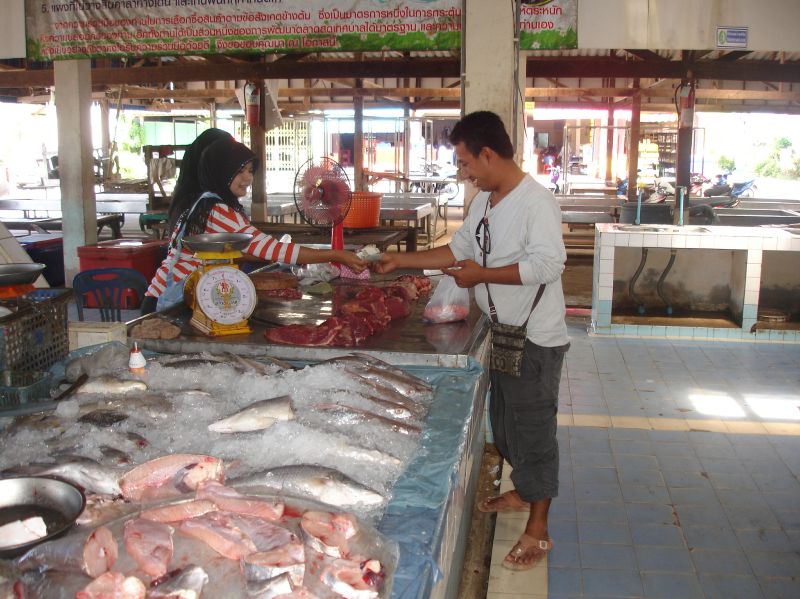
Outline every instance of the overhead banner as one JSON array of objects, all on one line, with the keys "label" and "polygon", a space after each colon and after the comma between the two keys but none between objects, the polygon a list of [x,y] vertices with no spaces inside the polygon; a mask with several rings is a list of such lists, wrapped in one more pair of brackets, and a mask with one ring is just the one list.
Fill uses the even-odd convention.
[{"label": "overhead banner", "polygon": [[[26,0],[28,59],[49,60],[112,56],[181,55],[187,54],[272,53],[323,51],[447,50],[460,48],[462,0],[306,0],[289,2],[285,0]],[[523,0],[521,4],[520,39],[522,49],[551,49],[577,46],[577,0]]]}]

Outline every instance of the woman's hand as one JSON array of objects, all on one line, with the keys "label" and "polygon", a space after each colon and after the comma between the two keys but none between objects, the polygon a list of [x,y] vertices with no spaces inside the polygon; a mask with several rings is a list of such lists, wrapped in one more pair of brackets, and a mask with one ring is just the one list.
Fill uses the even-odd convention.
[{"label": "woman's hand", "polygon": [[333,250],[334,256],[331,262],[336,262],[347,266],[356,273],[362,272],[369,265],[366,261],[358,257],[355,253],[344,250]]}]

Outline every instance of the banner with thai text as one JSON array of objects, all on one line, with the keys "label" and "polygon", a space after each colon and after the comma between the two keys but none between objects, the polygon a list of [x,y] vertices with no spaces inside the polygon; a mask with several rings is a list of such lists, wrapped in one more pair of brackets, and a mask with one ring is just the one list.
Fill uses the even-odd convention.
[{"label": "banner with thai text", "polygon": [[[116,56],[252,53],[278,53],[324,51],[359,52],[389,50],[403,51],[459,49],[461,40],[462,0],[83,0],[26,0],[28,59],[39,60]],[[522,49],[577,47],[577,0],[521,0],[520,41]]]}]

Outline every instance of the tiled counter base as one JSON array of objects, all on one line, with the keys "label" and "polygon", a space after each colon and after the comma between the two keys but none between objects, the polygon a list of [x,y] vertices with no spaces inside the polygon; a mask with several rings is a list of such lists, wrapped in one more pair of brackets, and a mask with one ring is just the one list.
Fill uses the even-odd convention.
[{"label": "tiled counter base", "polygon": [[[591,334],[633,337],[690,338],[800,343],[800,229],[783,229],[764,227],[693,226],[609,224],[596,224],[593,277]],[[767,312],[782,314],[784,322],[759,322],[759,312],[763,317]],[[663,289],[657,293],[657,281],[663,276]]]}]

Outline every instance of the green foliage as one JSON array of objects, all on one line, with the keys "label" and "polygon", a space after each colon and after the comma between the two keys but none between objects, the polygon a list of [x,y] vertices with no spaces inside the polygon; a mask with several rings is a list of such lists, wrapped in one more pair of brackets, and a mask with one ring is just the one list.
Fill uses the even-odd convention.
[{"label": "green foliage", "polygon": [[736,167],[734,159],[724,156],[720,156],[718,160],[718,164],[721,170],[733,172]]},{"label": "green foliage", "polygon": [[145,145],[145,130],[140,118],[134,118],[129,125],[128,134],[128,140],[122,142],[122,149],[133,154],[139,154],[143,145]]},{"label": "green foliage", "polygon": [[773,144],[773,149],[770,153],[767,158],[758,164],[755,169],[756,173],[765,177],[788,178],[793,179],[800,178],[800,158],[795,159],[792,163],[789,168],[781,169],[781,153],[785,150],[792,148],[792,141],[785,137],[782,137],[775,140]]},{"label": "green foliage", "polygon": [[775,149],[778,151],[788,148],[792,148],[792,143],[787,137],[781,137],[783,138],[776,139],[774,145]]}]

